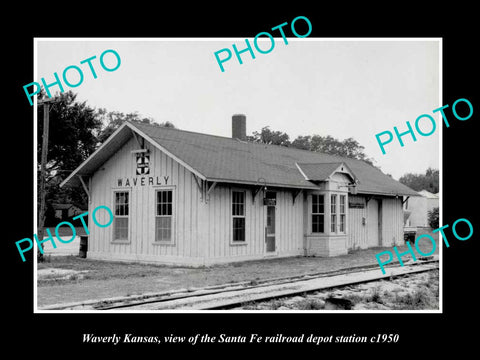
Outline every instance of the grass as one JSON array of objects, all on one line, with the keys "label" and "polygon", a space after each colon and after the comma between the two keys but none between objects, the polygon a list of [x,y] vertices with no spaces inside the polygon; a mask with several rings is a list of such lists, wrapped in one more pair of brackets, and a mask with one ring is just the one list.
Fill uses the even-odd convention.
[{"label": "grass", "polygon": [[319,310],[324,309],[325,305],[325,302],[318,299],[312,298],[305,298],[307,299],[301,301],[296,304],[295,309],[302,310]]},{"label": "grass", "polygon": [[84,259],[74,256],[63,256],[59,257],[50,257],[47,262],[38,263],[37,269],[57,268],[74,270],[79,271],[89,271],[84,277],[84,279],[98,280],[121,279],[131,277],[144,277],[158,275],[160,269],[165,269],[165,266],[159,265],[132,263],[119,263],[104,261]]},{"label": "grass", "polygon": [[353,293],[346,296],[344,297],[349,300],[354,304],[356,304],[362,302],[364,300],[364,296],[361,295],[357,293]]},{"label": "grass", "polygon": [[[284,300],[280,299],[274,299],[267,302],[264,302],[261,307],[262,310],[276,310],[285,305]],[[246,310],[258,310],[260,309],[257,303],[253,301],[242,304],[242,308]]]},{"label": "grass", "polygon": [[413,292],[400,296],[396,293],[394,309],[399,310],[415,310],[434,309],[438,309],[439,305],[438,271],[428,273],[427,279],[418,284],[417,288]]},{"label": "grass", "polygon": [[[427,310],[438,309],[439,305],[438,278],[438,271],[434,271],[427,274],[422,274],[397,278],[393,279],[393,283],[399,286],[390,290],[386,290],[382,285],[391,284],[392,281],[384,280],[377,282],[375,286],[368,289],[360,289],[356,286],[349,286],[342,289],[344,291],[342,295],[336,295],[353,303],[353,309],[356,304],[368,304],[368,308],[373,310],[378,309],[383,310],[387,309],[398,310]],[[303,299],[294,302],[288,301],[288,297],[258,303],[252,302],[243,305],[241,309],[250,310],[276,310],[282,307],[286,307],[293,310],[325,310],[325,301],[321,298],[332,295],[332,291],[327,290],[318,292],[313,295],[304,296]]]},{"label": "grass", "polygon": [[[142,280],[153,278],[159,279],[172,288],[190,286],[194,283],[198,286],[205,286],[239,282],[250,282],[254,285],[264,279],[329,271],[374,262],[374,251],[366,250],[350,256],[346,255],[335,258],[309,258],[301,257],[279,258],[264,260],[255,260],[196,268],[168,265],[134,263],[93,260],[88,258],[84,259],[74,256],[51,256],[46,262],[38,263],[38,269],[55,268],[68,269],[89,272],[84,278],[76,281],[87,286],[90,281],[105,280],[113,281],[129,279],[139,284],[139,292],[149,285],[147,283],[143,284]],[[39,282],[40,286],[51,286],[53,282],[48,283]],[[150,287],[158,289],[159,284],[155,283]],[[66,282],[62,280],[58,285],[62,285]],[[76,297],[73,292],[70,297]],[[84,291],[79,288],[78,292]]]},{"label": "grass", "polygon": [[396,303],[393,308],[396,310],[418,310],[438,308],[438,300],[431,296],[429,292],[422,288],[416,290],[412,293],[409,293],[404,296],[397,296],[395,300]]},{"label": "grass", "polygon": [[372,292],[370,296],[367,301],[379,303],[383,303],[381,294],[380,285],[378,285],[372,289]]},{"label": "grass", "polygon": [[[224,264],[194,269],[198,272],[203,270],[210,277],[218,277],[220,283],[255,280],[278,277],[283,277],[313,273],[326,272],[364,265],[376,265],[375,255],[380,249],[367,249],[365,250],[355,250],[352,254],[329,258],[302,257],[274,258],[266,260],[253,260],[242,262]],[[139,274],[155,274],[159,271],[173,268],[184,269],[187,274],[191,268],[178,266],[168,266],[156,264],[145,264],[92,260],[88,258],[84,259],[74,256],[53,256],[46,262],[38,263],[38,269],[54,267],[77,270],[88,270],[92,272],[93,278],[106,279],[110,276],[123,278],[130,275],[135,278]]]}]

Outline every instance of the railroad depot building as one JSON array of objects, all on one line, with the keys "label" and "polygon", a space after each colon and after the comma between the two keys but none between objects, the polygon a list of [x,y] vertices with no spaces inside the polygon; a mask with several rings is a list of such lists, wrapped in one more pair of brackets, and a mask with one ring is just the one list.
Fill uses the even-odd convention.
[{"label": "railroad depot building", "polygon": [[[246,116],[235,114],[232,118],[232,138],[209,135],[137,123],[124,123],[85,161],[62,182],[61,186],[80,182],[89,195],[89,218],[96,206],[105,205],[110,208],[114,216],[112,224],[104,228],[95,226],[89,227],[88,257],[98,259],[153,262],[197,266],[270,257],[299,256],[338,256],[352,249],[404,244],[402,199],[417,193],[368,164],[362,161],[287,147],[246,142]],[[96,212],[98,222],[105,225],[111,218],[106,210]]]}]

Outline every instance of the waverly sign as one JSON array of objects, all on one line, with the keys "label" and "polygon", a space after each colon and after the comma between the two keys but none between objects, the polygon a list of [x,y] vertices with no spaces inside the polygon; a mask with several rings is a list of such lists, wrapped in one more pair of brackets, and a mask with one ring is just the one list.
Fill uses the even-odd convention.
[{"label": "waverly sign", "polygon": [[168,185],[169,176],[158,176],[154,177],[148,176],[150,177],[141,176],[143,177],[125,178],[118,178],[117,181],[117,186],[120,187],[140,186],[151,185]]}]

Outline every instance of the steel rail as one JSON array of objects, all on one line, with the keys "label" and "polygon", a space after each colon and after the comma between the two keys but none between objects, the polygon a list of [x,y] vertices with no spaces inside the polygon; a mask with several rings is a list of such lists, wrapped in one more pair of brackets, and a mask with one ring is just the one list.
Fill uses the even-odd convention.
[{"label": "steel rail", "polygon": [[[262,280],[254,283],[250,282],[244,282],[235,284],[223,285],[218,285],[208,288],[201,289],[170,295],[166,294],[153,297],[149,299],[127,299],[123,302],[121,301],[109,304],[101,303],[94,307],[95,310],[135,309],[135,307],[144,307],[149,304],[153,305],[171,302],[177,300],[185,300],[191,298],[195,298],[200,299],[210,295],[219,295],[223,293],[244,292],[247,290],[264,288],[271,286],[300,283],[316,279],[329,278],[339,275],[349,275],[355,273],[359,273],[359,270],[370,270],[374,267],[369,265],[352,268],[333,271],[327,273],[311,274],[281,278],[269,279]],[[406,275],[430,271],[438,269],[439,266],[419,269],[417,265],[422,265],[438,263],[438,260],[428,260],[407,265],[411,270],[396,274],[384,274],[365,280],[353,280],[349,283],[315,287],[306,290],[302,289],[297,290],[292,289],[270,294],[258,294],[254,296],[254,300],[230,300],[225,301],[221,304],[201,307],[201,310],[214,310],[231,308],[244,303],[248,303],[283,297],[292,296],[301,293],[309,293],[321,290],[347,286],[398,277]],[[394,268],[400,267],[397,265],[387,267]]]}]

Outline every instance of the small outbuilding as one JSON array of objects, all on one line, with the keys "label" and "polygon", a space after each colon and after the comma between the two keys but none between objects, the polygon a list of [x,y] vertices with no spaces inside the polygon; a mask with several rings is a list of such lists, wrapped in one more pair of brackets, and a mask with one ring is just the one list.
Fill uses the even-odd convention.
[{"label": "small outbuilding", "polygon": [[434,209],[434,208],[439,207],[439,198],[438,194],[434,194],[426,190],[417,191],[420,196],[414,197],[409,199],[404,202],[405,222],[405,227],[429,227],[428,218],[428,213]]},{"label": "small outbuilding", "polygon": [[54,211],[54,215],[56,219],[61,220],[66,220],[80,214],[85,212],[85,210],[83,210],[73,204],[67,203],[52,203],[52,207]]},{"label": "small outbuilding", "polygon": [[[88,257],[99,259],[154,262],[195,266],[273,257],[296,256],[335,256],[345,254],[350,250],[404,244],[403,235],[404,216],[402,206],[402,197],[417,196],[416,192],[363,161],[281,146],[246,142],[246,116],[235,114],[232,118],[232,138],[216,136],[144,124],[126,122],[115,131],[95,152],[63,181],[61,186],[80,181],[89,196],[89,217],[93,208],[106,204],[114,215],[113,223],[105,228],[90,226]],[[105,211],[98,211],[96,217],[100,223],[107,223],[110,215]]]}]

